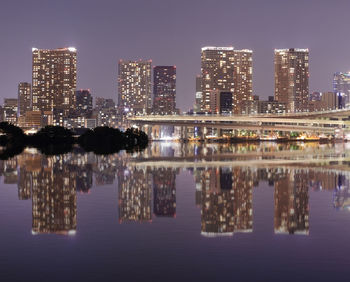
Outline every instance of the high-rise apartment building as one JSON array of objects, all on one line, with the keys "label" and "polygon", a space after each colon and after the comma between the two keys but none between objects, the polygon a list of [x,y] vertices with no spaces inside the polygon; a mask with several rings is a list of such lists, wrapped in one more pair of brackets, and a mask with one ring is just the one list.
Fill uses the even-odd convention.
[{"label": "high-rise apartment building", "polygon": [[176,66],[155,66],[153,70],[154,88],[154,96],[153,111],[158,114],[162,115],[169,114],[176,114]]},{"label": "high-rise apartment building", "polygon": [[277,49],[274,51],[275,81],[275,101],[287,103],[287,110],[290,112],[304,111],[308,109],[309,93],[309,49],[293,49]]},{"label": "high-rise apartment building", "polygon": [[253,54],[252,50],[244,49],[242,50],[234,50],[235,57],[234,64],[234,82],[233,109],[234,113],[239,114],[243,112],[240,106],[244,101],[253,101],[253,94],[252,81],[253,75],[252,54]]},{"label": "high-rise apartment building", "polygon": [[202,101],[201,110],[207,112],[211,112],[211,96],[213,91],[221,91],[234,92],[234,48],[232,47],[203,47],[201,50],[201,61],[202,83]]},{"label": "high-rise apartment building", "polygon": [[90,117],[92,113],[93,105],[93,98],[90,92],[91,91],[86,89],[84,90],[77,90],[76,93],[76,100],[75,111],[78,116]]},{"label": "high-rise apartment building", "polygon": [[19,116],[24,116],[27,111],[31,111],[31,84],[26,82],[20,82],[18,86],[18,103]]},{"label": "high-rise apartment building", "polygon": [[118,105],[121,113],[144,114],[150,111],[151,107],[151,66],[152,62],[151,60],[145,61],[126,61],[120,60],[118,64]]},{"label": "high-rise apartment building", "polygon": [[232,107],[232,111],[236,113],[240,113],[240,109],[239,106],[242,101],[248,100],[252,100],[252,50],[236,50],[232,47],[203,47],[201,55],[202,87],[202,100],[201,111],[212,112],[210,98],[213,92],[218,91],[229,92],[233,93]]},{"label": "high-rise apartment building", "polygon": [[65,117],[75,108],[75,100],[76,82],[77,76],[76,72],[77,68],[77,53],[75,48],[71,47],[68,48],[54,49],[53,50],[32,48],[32,107],[34,111],[52,111],[55,109],[63,110]]},{"label": "high-rise apartment building", "polygon": [[342,99],[341,104],[338,106],[342,108],[346,107],[350,107],[350,72],[345,72],[347,73],[342,72],[338,72],[334,74],[333,83],[333,92],[338,94]]}]

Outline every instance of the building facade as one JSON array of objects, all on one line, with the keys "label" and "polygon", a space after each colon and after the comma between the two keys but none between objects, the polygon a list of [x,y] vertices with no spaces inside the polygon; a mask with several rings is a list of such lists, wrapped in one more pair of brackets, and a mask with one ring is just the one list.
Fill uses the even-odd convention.
[{"label": "building facade", "polygon": [[231,114],[232,112],[233,94],[232,92],[214,91],[213,91],[210,98],[211,100],[211,112],[214,114]]},{"label": "building facade", "polygon": [[212,112],[211,105],[211,98],[213,91],[221,91],[234,92],[234,66],[235,56],[233,47],[203,47],[201,50],[201,58],[202,92],[202,96],[201,111],[208,112]]},{"label": "building facade", "polygon": [[309,49],[293,49],[275,49],[274,56],[274,62],[275,72],[274,76],[275,82],[275,101],[287,103],[287,108],[288,112],[306,111],[308,109],[309,93]]},{"label": "building facade", "polygon": [[153,112],[157,114],[164,115],[168,114],[168,115],[176,113],[176,66],[155,66],[153,70],[153,78],[154,82],[153,87],[154,87],[153,94],[154,92]]},{"label": "building facade", "polygon": [[55,109],[63,110],[65,116],[67,116],[74,110],[75,104],[76,78],[77,80],[77,53],[75,48],[69,47],[70,48],[50,49],[42,49],[32,48],[32,107],[34,111],[52,111]]},{"label": "building facade", "polygon": [[233,112],[236,114],[241,114],[242,112],[240,105],[245,101],[253,101],[252,75],[253,77],[253,67],[252,63],[253,63],[252,57],[253,53],[252,50],[245,49],[241,50],[234,50],[235,57],[234,66],[234,93],[232,103],[233,101]]},{"label": "building facade", "polygon": [[18,86],[18,111],[19,116],[23,116],[25,115],[27,111],[31,111],[31,84],[27,82],[20,82]]},{"label": "building facade", "polygon": [[135,114],[145,114],[149,112],[151,108],[151,83],[151,66],[152,62],[151,60],[145,61],[126,61],[120,60],[118,66],[118,106],[121,113],[126,114],[130,113]]},{"label": "building facade", "polygon": [[216,91],[223,92],[229,92],[233,93],[232,106],[232,112],[236,113],[240,113],[240,105],[242,101],[252,100],[252,76],[253,72],[252,59],[252,51],[247,49],[241,50],[236,50],[232,47],[203,47],[201,55],[202,87],[202,99],[201,110],[207,112],[213,112],[210,106],[211,102],[210,101],[211,93]]},{"label": "building facade", "polygon": [[16,125],[17,123],[18,102],[18,99],[10,98],[6,98],[4,99],[3,114],[3,120],[6,122]]}]

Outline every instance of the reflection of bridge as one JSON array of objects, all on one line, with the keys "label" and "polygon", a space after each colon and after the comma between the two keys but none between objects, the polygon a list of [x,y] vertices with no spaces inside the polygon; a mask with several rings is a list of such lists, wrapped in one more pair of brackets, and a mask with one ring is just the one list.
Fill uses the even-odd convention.
[{"label": "reflection of bridge", "polygon": [[204,133],[209,128],[214,129],[218,132],[223,129],[232,130],[248,130],[260,132],[269,131],[291,132],[291,131],[320,134],[321,133],[332,135],[338,130],[346,131],[350,130],[350,122],[348,118],[350,115],[350,109],[341,110],[318,112],[311,112],[291,113],[275,115],[270,114],[254,115],[172,115],[162,116],[156,115],[138,116],[128,117],[129,121],[140,126],[152,127],[157,126],[176,126],[181,127],[181,137],[187,138],[188,128],[195,127],[204,129]]},{"label": "reflection of bridge", "polygon": [[276,158],[272,158],[268,155],[266,156],[262,153],[251,154],[246,158],[242,155],[243,158],[228,158],[221,156],[216,157],[211,160],[208,158],[188,157],[170,158],[158,157],[160,158],[140,159],[131,160],[127,163],[132,166],[142,168],[149,167],[156,168],[163,167],[161,168],[183,169],[187,168],[200,169],[206,169],[210,167],[280,167],[294,167],[326,171],[345,172],[350,173],[350,168],[348,164],[350,161],[350,153],[336,153],[331,150],[327,150],[322,154],[308,154],[303,156],[300,154],[291,158],[289,154],[285,152],[277,155],[275,151]]}]

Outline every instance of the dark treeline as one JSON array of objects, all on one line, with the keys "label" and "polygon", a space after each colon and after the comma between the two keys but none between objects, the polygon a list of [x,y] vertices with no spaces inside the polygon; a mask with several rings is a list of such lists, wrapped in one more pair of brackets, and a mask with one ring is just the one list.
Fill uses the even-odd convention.
[{"label": "dark treeline", "polygon": [[60,126],[47,126],[41,129],[36,133],[32,135],[26,135],[21,128],[5,122],[0,122],[0,144],[3,148],[0,154],[0,159],[7,159],[21,153],[25,147],[34,147],[44,154],[49,155],[63,154],[71,151],[73,147],[77,144],[87,152],[93,152],[96,154],[110,154],[119,152],[121,150],[125,150],[129,152],[141,150],[147,147],[148,141],[148,137],[146,133],[137,129],[128,129],[124,132],[114,128],[106,127],[97,127],[92,130],[88,130],[78,137],[74,137],[72,131]]}]

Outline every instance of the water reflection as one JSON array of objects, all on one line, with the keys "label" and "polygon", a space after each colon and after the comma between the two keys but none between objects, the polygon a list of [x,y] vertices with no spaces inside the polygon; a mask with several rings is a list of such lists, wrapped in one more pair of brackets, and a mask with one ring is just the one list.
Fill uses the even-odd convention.
[{"label": "water reflection", "polygon": [[221,235],[231,235],[235,232],[251,232],[253,225],[252,197],[253,179],[255,179],[253,170],[228,167],[222,167],[218,168],[213,168],[198,170],[195,171],[196,186],[201,192],[201,233],[206,236]]},{"label": "water reflection", "polygon": [[[26,150],[21,154],[10,160],[0,161],[0,172],[5,184],[18,184],[18,200],[32,200],[32,234],[53,233],[71,235],[75,234],[77,227],[77,193],[90,193],[91,189],[102,185],[116,185],[117,189],[119,224],[125,224],[130,222],[149,223],[156,217],[168,218],[174,222],[176,215],[177,203],[176,190],[177,176],[183,171],[189,171],[193,176],[195,187],[187,187],[195,193],[195,203],[200,209],[201,232],[202,236],[232,236],[236,233],[242,232],[246,233],[254,231],[253,189],[263,181],[274,187],[274,234],[298,234],[309,235],[310,223],[309,191],[328,191],[333,193],[333,206],[338,209],[349,209],[350,205],[349,179],[350,175],[346,144],[247,144],[205,144],[176,144],[153,143],[147,150],[130,155],[123,153],[105,156],[97,156],[91,153],[87,154],[77,150],[65,155],[55,156],[44,156],[32,150]],[[292,161],[286,164],[274,164],[275,160]],[[272,158],[269,152],[274,152],[271,164],[265,161]],[[305,162],[306,155],[313,164]],[[288,154],[296,149],[297,154]]]}]

